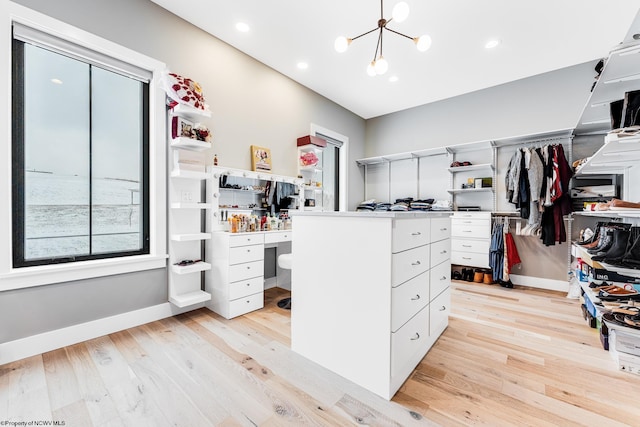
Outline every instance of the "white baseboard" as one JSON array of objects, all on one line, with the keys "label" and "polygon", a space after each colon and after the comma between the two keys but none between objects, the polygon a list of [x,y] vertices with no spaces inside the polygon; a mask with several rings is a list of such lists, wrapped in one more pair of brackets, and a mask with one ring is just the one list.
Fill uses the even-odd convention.
[{"label": "white baseboard", "polygon": [[112,333],[183,313],[204,306],[201,304],[184,309],[180,309],[167,302],[166,303],[137,310],[55,330],[8,342],[0,343],[0,365],[47,352]]},{"label": "white baseboard", "polygon": [[509,276],[512,282],[517,285],[526,286],[530,287],[550,290],[564,292],[568,292],[569,288],[569,284],[567,280],[564,281],[560,280],[541,278],[529,276],[525,276],[510,274]]}]

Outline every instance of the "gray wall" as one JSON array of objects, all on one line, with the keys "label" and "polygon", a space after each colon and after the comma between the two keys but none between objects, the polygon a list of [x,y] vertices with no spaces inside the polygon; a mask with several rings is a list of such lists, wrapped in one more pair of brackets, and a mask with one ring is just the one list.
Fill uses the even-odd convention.
[{"label": "gray wall", "polygon": [[[218,155],[220,165],[250,170],[249,146],[253,144],[271,148],[274,174],[296,175],[296,137],[309,134],[311,122],[349,137],[350,148],[349,159],[364,157],[364,120],[189,24],[147,0],[17,0],[18,3],[166,63],[170,70],[192,78],[201,84],[213,117],[205,123],[213,132],[213,149],[207,155],[207,163],[211,164],[214,152]],[[0,343],[161,303],[168,301],[166,271],[162,269],[152,271],[59,284],[0,293],[0,324],[12,326],[0,329]],[[362,176],[352,160],[349,167],[349,207],[353,208],[361,199],[363,190]]]},{"label": "gray wall", "polygon": [[[597,60],[467,94],[368,120],[366,130],[366,156],[369,157],[415,150],[545,132],[575,127],[589,96],[595,74],[594,67]],[[468,72],[483,72],[480,70],[471,70]]]}]

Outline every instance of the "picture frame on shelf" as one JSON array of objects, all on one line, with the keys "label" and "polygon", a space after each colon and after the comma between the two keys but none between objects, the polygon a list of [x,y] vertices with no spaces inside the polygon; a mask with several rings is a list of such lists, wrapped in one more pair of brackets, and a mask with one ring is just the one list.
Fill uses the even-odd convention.
[{"label": "picture frame on shelf", "polygon": [[178,116],[174,116],[172,119],[172,138],[177,138],[182,137],[191,138],[194,127],[194,123],[182,117]]},{"label": "picture frame on shelf", "polygon": [[272,160],[271,156],[270,149],[254,145],[251,145],[251,165],[252,171],[265,172],[272,172]]}]

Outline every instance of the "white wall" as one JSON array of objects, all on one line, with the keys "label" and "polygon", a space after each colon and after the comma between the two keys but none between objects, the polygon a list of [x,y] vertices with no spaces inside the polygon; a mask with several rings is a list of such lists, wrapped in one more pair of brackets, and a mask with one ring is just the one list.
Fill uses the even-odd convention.
[{"label": "white wall", "polygon": [[[594,68],[596,61],[583,64],[528,78],[372,119],[367,121],[366,132],[366,157],[487,140],[572,128],[576,125],[588,98],[595,74]],[[482,70],[469,70],[469,72],[482,72]]]},{"label": "white wall", "polygon": [[[208,164],[216,152],[221,166],[250,169],[249,146],[253,144],[271,148],[274,174],[296,175],[296,137],[309,134],[311,122],[349,137],[349,159],[363,158],[365,125],[364,120],[312,91],[300,85],[211,36],[147,0],[16,0],[20,4],[166,63],[169,69],[198,81],[202,86],[213,116],[205,123],[213,132],[213,148],[208,155]],[[0,325],[21,325],[15,328],[1,328],[0,343],[167,302],[167,287],[166,270],[160,270],[59,284],[0,293]],[[349,167],[349,207],[353,208],[363,197],[363,178],[352,160]],[[9,99],[10,84],[9,73],[10,56],[8,39],[3,41],[0,57],[4,66],[0,68],[0,99]],[[10,114],[7,102],[0,104],[0,131],[9,136]],[[6,1],[1,1],[2,37],[8,37]],[[6,245],[0,252],[0,256],[7,256]],[[9,188],[0,188],[0,194],[8,192]],[[0,227],[11,227],[10,223]]]}]

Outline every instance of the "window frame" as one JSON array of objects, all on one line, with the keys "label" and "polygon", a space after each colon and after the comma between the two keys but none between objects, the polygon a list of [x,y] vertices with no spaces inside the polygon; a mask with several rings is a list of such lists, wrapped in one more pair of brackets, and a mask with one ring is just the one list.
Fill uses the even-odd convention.
[{"label": "window frame", "polygon": [[6,165],[6,173],[0,175],[0,217],[0,241],[6,242],[0,249],[0,291],[52,284],[162,268],[166,268],[167,251],[166,234],[166,98],[161,83],[166,67],[164,63],[15,3],[10,2],[0,10],[3,16],[0,25],[3,36],[0,41],[0,61],[6,65],[0,68],[0,79],[5,78],[5,85],[0,85],[0,93],[6,101],[0,108],[0,129],[5,129],[8,141],[12,141],[12,98],[11,94],[13,37],[12,26],[14,22],[24,25],[145,70],[151,73],[149,84],[149,153],[148,161],[149,231],[149,254],[144,254],[21,267],[13,267],[13,246],[8,244],[13,238],[14,216],[12,210],[13,191],[12,182],[12,143],[0,148],[0,161]]}]

